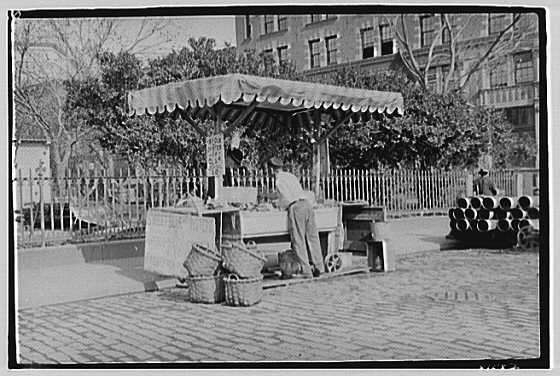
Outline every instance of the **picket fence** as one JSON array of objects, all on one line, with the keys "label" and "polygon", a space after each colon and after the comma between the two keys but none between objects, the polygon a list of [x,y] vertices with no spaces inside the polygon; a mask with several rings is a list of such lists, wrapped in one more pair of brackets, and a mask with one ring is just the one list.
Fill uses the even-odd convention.
[{"label": "picket fence", "polygon": [[[18,246],[25,247],[95,240],[106,240],[141,236],[144,231],[146,214],[149,208],[171,206],[188,194],[203,198],[208,186],[208,179],[202,171],[171,169],[160,169],[157,173],[136,168],[129,168],[110,175],[105,171],[85,170],[67,171],[64,177],[53,178],[34,175],[32,171],[18,171],[13,186],[17,239]],[[444,213],[454,205],[457,195],[468,193],[468,171],[418,170],[386,170],[334,169],[319,182],[325,200],[348,201],[364,200],[371,205],[385,207],[389,216],[393,216]],[[254,171],[227,169],[224,181],[231,186],[257,187],[259,194],[273,190],[275,182],[271,171],[261,170]],[[515,171],[494,171],[491,176],[505,195],[515,195]],[[293,171],[299,177],[304,189],[310,190],[312,186],[312,176],[309,170]]]}]

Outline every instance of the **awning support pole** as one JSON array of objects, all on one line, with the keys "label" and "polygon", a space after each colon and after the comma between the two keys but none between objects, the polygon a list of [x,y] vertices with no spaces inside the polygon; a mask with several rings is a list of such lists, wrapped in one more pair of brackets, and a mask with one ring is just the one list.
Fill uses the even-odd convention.
[{"label": "awning support pole", "polygon": [[[316,199],[319,199],[320,195],[321,164],[320,151],[320,143],[315,140],[312,145],[313,149],[312,153],[313,153],[312,157],[313,165],[312,173],[313,189]],[[320,111],[314,111],[312,120],[313,122],[312,136],[318,135],[320,130],[321,124],[321,115]]]}]

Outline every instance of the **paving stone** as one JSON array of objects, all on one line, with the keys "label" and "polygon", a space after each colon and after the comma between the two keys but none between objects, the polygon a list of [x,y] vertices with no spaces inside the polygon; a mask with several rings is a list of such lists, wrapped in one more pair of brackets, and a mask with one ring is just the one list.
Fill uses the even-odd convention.
[{"label": "paving stone", "polygon": [[467,250],[463,251],[424,253],[400,258],[395,272],[384,274],[362,274],[315,283],[301,284],[278,289],[267,290],[260,304],[246,308],[228,307],[224,305],[201,305],[185,302],[180,288],[149,293],[131,294],[18,311],[22,360],[47,364],[63,362],[208,361],[340,360],[359,359],[375,360],[390,359],[487,358],[539,356],[538,258],[536,254],[514,254]]}]

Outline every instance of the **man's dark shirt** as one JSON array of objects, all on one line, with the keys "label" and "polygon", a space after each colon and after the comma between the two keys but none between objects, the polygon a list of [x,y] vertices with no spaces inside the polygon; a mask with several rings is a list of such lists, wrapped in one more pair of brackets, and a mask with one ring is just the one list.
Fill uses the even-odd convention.
[{"label": "man's dark shirt", "polygon": [[494,184],[490,179],[488,176],[481,176],[474,180],[474,193],[477,195],[497,195],[497,190]]}]

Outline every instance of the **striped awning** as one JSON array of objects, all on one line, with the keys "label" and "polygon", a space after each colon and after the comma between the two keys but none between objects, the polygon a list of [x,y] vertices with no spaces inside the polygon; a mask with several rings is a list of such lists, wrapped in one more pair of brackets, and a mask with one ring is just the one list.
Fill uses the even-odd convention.
[{"label": "striped awning", "polygon": [[259,117],[259,113],[282,112],[294,113],[316,110],[333,113],[352,113],[367,115],[403,115],[403,99],[401,93],[349,88],[315,83],[285,80],[238,74],[230,74],[167,84],[131,92],[128,96],[128,115],[154,114],[173,111],[177,109],[193,111],[195,115],[205,113],[204,109],[222,103],[231,118],[235,118],[235,113],[241,112],[250,105],[254,105],[254,113],[249,120]]}]

